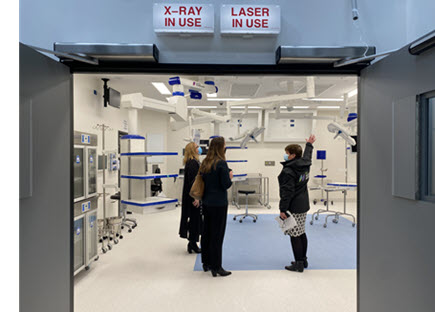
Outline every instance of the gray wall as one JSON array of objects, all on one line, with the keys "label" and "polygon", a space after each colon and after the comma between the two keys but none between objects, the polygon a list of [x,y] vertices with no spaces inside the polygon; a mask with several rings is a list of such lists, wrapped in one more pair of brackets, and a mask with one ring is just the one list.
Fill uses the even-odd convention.
[{"label": "gray wall", "polygon": [[[158,1],[130,0],[95,0],[91,1],[79,0],[74,1],[44,0],[20,0],[20,42],[51,49],[54,41],[65,42],[110,42],[133,43],[156,43],[161,52],[161,61],[176,63],[228,63],[273,64],[275,61],[274,52],[279,45],[308,45],[315,46],[364,45],[360,40],[360,32],[351,20],[351,0],[309,0],[299,1],[277,0],[262,0],[260,4],[279,4],[281,8],[281,34],[276,37],[258,37],[251,39],[243,39],[239,37],[222,37],[219,33],[220,4],[235,4],[254,3],[248,0],[222,0],[206,1],[202,0],[176,1],[162,0]],[[406,4],[408,0],[359,0],[360,20],[356,25],[360,28],[363,40],[383,51],[400,47],[410,40],[407,36],[407,17]],[[214,36],[184,38],[176,36],[159,36],[154,33],[152,17],[153,2],[178,3],[213,3],[215,7],[215,32]],[[435,19],[428,19],[422,24],[412,24],[416,27],[431,25],[435,29]],[[428,6],[431,0],[421,0],[420,10],[415,9],[416,14]]]},{"label": "gray wall", "polygon": [[435,29],[435,20],[433,16],[435,9],[435,1],[431,0],[406,0],[406,14],[407,42],[410,42],[426,34]]},{"label": "gray wall", "polygon": [[72,116],[73,111],[71,75],[67,67],[25,46],[20,45],[20,205],[19,236],[20,250],[19,261],[20,312],[49,312],[72,311],[73,298],[72,271],[72,182]]},{"label": "gray wall", "polygon": [[[359,94],[360,104],[360,194],[359,229],[360,233],[359,250],[359,312],[385,311],[406,312],[413,311],[424,312],[434,311],[435,251],[435,204],[426,202],[404,199],[392,196],[392,123],[393,103],[401,99],[435,89],[435,48],[419,56],[411,56],[405,48],[362,71]],[[404,137],[402,143],[403,149],[414,148]]]}]

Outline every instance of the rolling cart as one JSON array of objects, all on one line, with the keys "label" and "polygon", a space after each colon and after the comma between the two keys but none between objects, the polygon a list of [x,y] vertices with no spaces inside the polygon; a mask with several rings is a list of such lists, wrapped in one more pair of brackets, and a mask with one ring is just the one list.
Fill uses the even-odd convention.
[{"label": "rolling cart", "polygon": [[[236,174],[233,176],[232,197],[232,204],[236,206],[238,210],[241,209],[239,201],[240,200],[239,191],[243,190],[247,190],[256,191],[249,196],[258,198],[258,204],[267,208],[271,210],[271,206],[269,200],[269,177],[264,177],[260,174],[256,173],[254,174]],[[242,205],[246,205],[246,202],[243,202]]]}]

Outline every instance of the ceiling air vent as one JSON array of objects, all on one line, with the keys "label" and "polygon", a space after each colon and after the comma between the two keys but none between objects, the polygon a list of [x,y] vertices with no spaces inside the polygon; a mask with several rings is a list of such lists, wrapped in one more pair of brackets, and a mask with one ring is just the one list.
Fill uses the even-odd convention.
[{"label": "ceiling air vent", "polygon": [[251,97],[255,96],[260,86],[259,84],[242,84],[236,83],[231,85],[230,96],[233,97]]}]

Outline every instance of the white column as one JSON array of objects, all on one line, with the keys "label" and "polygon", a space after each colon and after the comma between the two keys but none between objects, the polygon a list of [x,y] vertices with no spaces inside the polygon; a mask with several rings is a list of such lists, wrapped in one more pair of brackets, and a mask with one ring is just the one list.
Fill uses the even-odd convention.
[{"label": "white column", "polygon": [[128,124],[129,134],[139,134],[138,131],[138,113],[137,109],[129,109],[128,112]]}]

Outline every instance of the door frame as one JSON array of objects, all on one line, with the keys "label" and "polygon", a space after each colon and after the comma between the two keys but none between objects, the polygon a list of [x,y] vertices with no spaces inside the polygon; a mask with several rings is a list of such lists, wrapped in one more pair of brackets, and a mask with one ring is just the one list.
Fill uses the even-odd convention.
[{"label": "door frame", "polygon": [[[193,75],[214,75],[218,76],[231,75],[263,75],[270,76],[274,75],[287,76],[300,76],[315,75],[320,76],[343,75],[353,75],[357,77],[359,85],[359,72],[368,65],[366,64],[357,64],[338,68],[334,68],[330,65],[320,64],[286,64],[270,65],[254,64],[250,65],[216,64],[162,64],[130,62],[100,62],[99,66],[82,63],[77,61],[66,60],[60,62],[70,67],[71,80],[70,87],[72,91],[70,98],[70,115],[71,127],[74,128],[74,74],[110,74],[114,73],[131,74],[146,74],[150,75],[154,74]],[[70,258],[71,264],[69,272],[70,276],[70,312],[74,312],[74,271],[73,267],[74,259],[74,243],[73,238],[74,226],[73,227],[74,184],[71,178],[70,185],[70,236],[69,240],[70,250]],[[71,134],[69,140],[71,149],[70,158],[70,176],[74,176],[73,164],[74,144],[74,129],[71,129]],[[359,215],[359,182],[357,188],[358,193],[357,206],[357,218]],[[359,147],[358,145],[357,166],[357,174],[359,180]],[[357,250],[357,276],[359,271],[359,250]],[[359,246],[359,228],[357,234],[357,246]],[[358,105],[358,113],[360,109]]]}]

